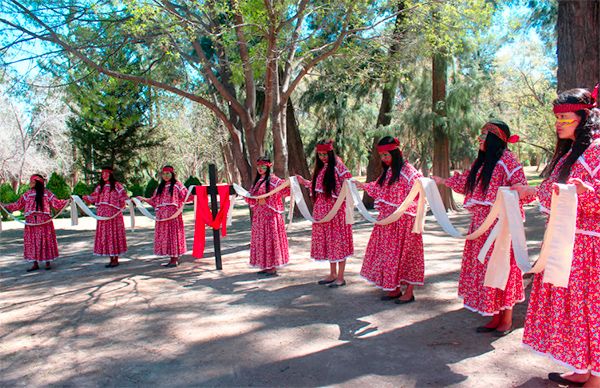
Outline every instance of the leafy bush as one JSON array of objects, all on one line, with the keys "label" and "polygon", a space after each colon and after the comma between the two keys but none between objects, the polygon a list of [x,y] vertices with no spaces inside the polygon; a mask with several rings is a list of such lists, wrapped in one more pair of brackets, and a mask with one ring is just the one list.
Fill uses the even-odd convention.
[{"label": "leafy bush", "polygon": [[94,187],[88,185],[81,181],[74,186],[72,193],[73,195],[77,195],[81,197],[88,195],[92,193],[94,189]]},{"label": "leafy bush", "polygon": [[70,198],[71,190],[64,177],[63,177],[56,173],[52,173],[52,174],[46,185],[47,189],[56,195],[57,198],[62,199],[66,199]]},{"label": "leafy bush", "polygon": [[[0,186],[0,202],[5,204],[10,203],[17,201],[19,197],[14,191],[10,183],[5,183]],[[2,210],[0,214],[3,220],[7,220],[8,217],[6,213]]]},{"label": "leafy bush", "polygon": [[191,185],[202,185],[202,183],[198,178],[191,176],[189,177],[188,177],[184,183],[185,188],[186,187],[188,187]]},{"label": "leafy bush", "polygon": [[154,194],[154,192],[158,186],[158,182],[156,179],[152,178],[147,184],[145,189],[144,192],[144,197],[149,198]]},{"label": "leafy bush", "polygon": [[145,192],[145,190],[143,186],[138,183],[135,183],[129,187],[131,194],[132,197],[140,196],[144,196]]}]

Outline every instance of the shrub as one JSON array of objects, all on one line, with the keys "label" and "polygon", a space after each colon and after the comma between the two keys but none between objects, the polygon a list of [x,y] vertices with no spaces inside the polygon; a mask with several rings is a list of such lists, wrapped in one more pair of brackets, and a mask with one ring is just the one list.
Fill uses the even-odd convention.
[{"label": "shrub", "polygon": [[197,178],[193,176],[189,176],[184,183],[184,187],[188,187],[192,185],[202,185],[202,182]]},{"label": "shrub", "polygon": [[152,178],[147,184],[145,189],[144,192],[144,197],[149,198],[154,194],[154,192],[158,186],[158,182],[156,179]]},{"label": "shrub", "polygon": [[71,190],[64,177],[63,177],[56,173],[52,173],[52,174],[46,185],[47,189],[56,195],[57,198],[62,199],[66,199],[70,198]]},{"label": "shrub", "polygon": [[81,181],[79,181],[74,187],[72,193],[73,195],[77,195],[81,197],[88,195],[92,193],[95,187],[90,186]]},{"label": "shrub", "polygon": [[144,196],[145,192],[145,190],[143,186],[138,183],[136,183],[130,186],[131,197],[142,196]]}]

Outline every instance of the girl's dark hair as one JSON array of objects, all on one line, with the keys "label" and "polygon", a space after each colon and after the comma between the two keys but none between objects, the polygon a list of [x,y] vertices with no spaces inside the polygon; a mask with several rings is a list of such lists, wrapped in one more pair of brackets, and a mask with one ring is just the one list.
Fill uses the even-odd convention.
[{"label": "girl's dark hair", "polygon": [[[573,165],[589,146],[592,141],[592,136],[594,132],[600,129],[600,113],[599,109],[585,110],[586,109],[573,112],[582,119],[575,130],[575,140],[567,139],[561,139],[557,137],[557,141],[554,154],[551,161],[542,172],[542,177],[546,177],[550,176],[556,167],[560,159],[570,150],[572,151],[566,158],[564,163],[561,168],[558,177],[558,182],[566,183]],[[594,104],[594,99],[591,93],[586,89],[579,88],[566,91],[558,95],[557,99],[553,100],[553,105],[572,104]]]},{"label": "girl's dark hair", "polygon": [[[36,180],[35,183],[34,189],[36,193],[35,202],[36,200],[36,211],[43,211],[44,209],[44,201],[45,187],[44,183]],[[43,179],[44,179],[42,175],[38,174],[37,174],[32,175]]]},{"label": "girl's dark hair", "polygon": [[[271,167],[266,166],[268,167],[267,168],[264,178],[265,176],[264,184],[265,182],[265,191],[268,193],[270,190],[270,181]],[[261,177],[261,175],[257,172],[252,188],[253,191],[259,187],[256,187],[256,186]],[[264,156],[257,159],[257,162],[268,162],[270,163],[271,161],[269,157]]]},{"label": "girl's dark hair", "polygon": [[[479,150],[478,155],[471,168],[469,175],[465,184],[465,193],[473,193],[479,184],[483,192],[486,192],[489,186],[495,166],[502,156],[507,147],[507,143],[491,132],[488,132],[484,143],[485,147],[485,151]],[[491,120],[487,122],[496,126],[505,133],[507,138],[510,137],[510,130],[507,124],[499,120]],[[481,169],[479,176],[477,175]]]},{"label": "girl's dark hair", "polygon": [[[172,198],[174,188],[177,181],[175,172],[173,172],[170,181],[171,185],[169,191],[170,191],[170,195]],[[161,195],[163,191],[166,184],[166,181],[161,178],[161,180],[157,189],[157,195]],[[168,167],[173,168],[173,167],[169,165],[165,165],[164,168]]]},{"label": "girl's dark hair", "polygon": [[[330,198],[336,186],[335,175],[335,169],[337,161],[335,153],[332,149],[332,151],[328,151],[328,158],[327,167],[323,179],[323,183],[325,191],[325,195]],[[312,191],[313,197],[316,197],[316,180],[320,172],[323,168],[324,164],[318,156],[318,152],[316,152],[316,156],[315,165],[312,178]],[[330,140],[322,140],[316,143],[320,145],[325,144],[329,144],[333,142]]]},{"label": "girl's dark hair", "polygon": [[[112,167],[103,167],[102,170],[111,170],[109,178],[108,183],[110,183],[110,189],[111,191],[115,190],[116,180],[114,176],[113,170]],[[102,172],[100,175],[100,179],[98,184],[100,187],[101,190],[107,182],[104,181],[102,177]]]},{"label": "girl's dark hair", "polygon": [[[394,183],[398,181],[401,171],[404,165],[404,160],[401,151],[397,148],[388,152],[392,157],[392,161],[391,165],[389,166],[382,162],[383,171],[377,182],[380,187],[384,184],[386,175],[390,166],[392,171],[392,175],[388,185],[392,185]],[[386,136],[379,140],[378,145],[384,145],[391,144],[395,143],[395,139],[390,136]]]}]

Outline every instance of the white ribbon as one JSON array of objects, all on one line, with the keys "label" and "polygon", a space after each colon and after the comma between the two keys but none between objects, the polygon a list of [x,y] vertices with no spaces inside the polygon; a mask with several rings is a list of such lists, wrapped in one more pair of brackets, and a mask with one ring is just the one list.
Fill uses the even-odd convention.
[{"label": "white ribbon", "polygon": [[71,214],[71,222],[72,226],[78,225],[78,220],[79,216],[78,213],[77,208],[81,209],[86,215],[95,219],[99,221],[106,221],[111,220],[122,214],[123,211],[129,209],[130,215],[130,227],[133,231],[135,227],[135,220],[134,209],[131,203],[131,200],[126,200],[124,207],[119,209],[115,207],[116,211],[113,215],[108,217],[104,216],[99,216],[92,211],[78,195],[72,195]]},{"label": "white ribbon", "polygon": [[[12,212],[8,211],[4,206],[0,204],[0,208],[4,210],[8,215],[13,220],[26,226],[39,226],[44,225],[50,223],[60,215],[66,209],[69,204],[68,202],[58,213],[46,221],[39,223],[29,223],[25,221],[22,221],[12,215]],[[2,230],[2,221],[0,216],[0,233]]]},{"label": "white ribbon", "polygon": [[[152,220],[156,222],[163,222],[172,220],[178,217],[183,211],[185,205],[193,191],[196,186],[194,185],[190,185],[183,203],[174,214],[166,218],[162,219],[158,219],[152,214],[148,210],[142,203],[139,199],[135,198],[131,199],[135,205],[140,211],[143,215]],[[194,206],[196,209],[196,204],[194,201]],[[196,199],[193,200],[196,201]]]},{"label": "white ribbon", "polygon": [[557,287],[567,287],[569,282],[571,266],[572,262],[576,229],[576,220],[578,201],[576,186],[572,184],[557,184],[560,196],[553,192],[551,203],[551,207],[549,221],[545,233],[539,258],[531,270],[532,273],[539,273],[544,270],[543,282],[552,284]]},{"label": "white ribbon", "polygon": [[345,180],[334,204],[328,213],[321,220],[315,220],[308,209],[299,184],[296,177],[292,175],[289,179],[291,190],[296,205],[305,219],[312,223],[326,223],[331,221],[336,215],[346,200],[346,206],[345,210],[346,214],[346,224],[354,224],[354,219],[353,212],[354,202],[351,195],[350,182],[349,180]]}]

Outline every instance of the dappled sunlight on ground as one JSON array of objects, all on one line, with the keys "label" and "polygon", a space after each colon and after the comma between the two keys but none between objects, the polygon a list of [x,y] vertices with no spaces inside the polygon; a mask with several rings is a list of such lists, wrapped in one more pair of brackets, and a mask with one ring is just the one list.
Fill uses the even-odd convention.
[{"label": "dappled sunlight on ground", "polygon": [[[234,225],[223,240],[223,271],[215,271],[211,242],[208,236],[206,258],[197,261],[187,254],[178,268],[166,269],[159,265],[166,260],[152,256],[152,224],[138,217],[138,230],[128,233],[129,253],[116,269],[104,269],[105,258],[92,256],[94,221],[82,217],[79,227],[62,228],[63,219],[57,222],[60,258],[52,271],[24,272],[28,265],[20,260],[22,230],[9,222],[0,236],[0,316],[0,385],[37,385],[126,386],[137,385],[318,386],[338,384],[364,384],[382,386],[436,386],[457,384],[467,386],[539,386],[552,364],[520,348],[521,328],[502,340],[472,332],[484,319],[461,308],[456,291],[463,242],[447,237],[428,217],[425,235],[426,285],[415,290],[417,302],[403,306],[378,300],[381,293],[358,276],[371,225],[361,222],[355,225],[356,256],[347,265],[348,287],[333,290],[315,283],[328,272],[328,265],[309,260],[310,226],[306,221],[297,221],[289,228],[291,264],[280,270],[281,277],[264,279],[248,266],[249,229],[248,210],[242,206],[235,211]],[[544,224],[533,208],[528,208],[528,238],[540,241]],[[464,229],[468,223],[468,215],[459,212],[450,218]],[[515,323],[522,328],[526,306],[521,304],[515,311]],[[188,242],[191,249],[192,215],[185,214]]]}]

